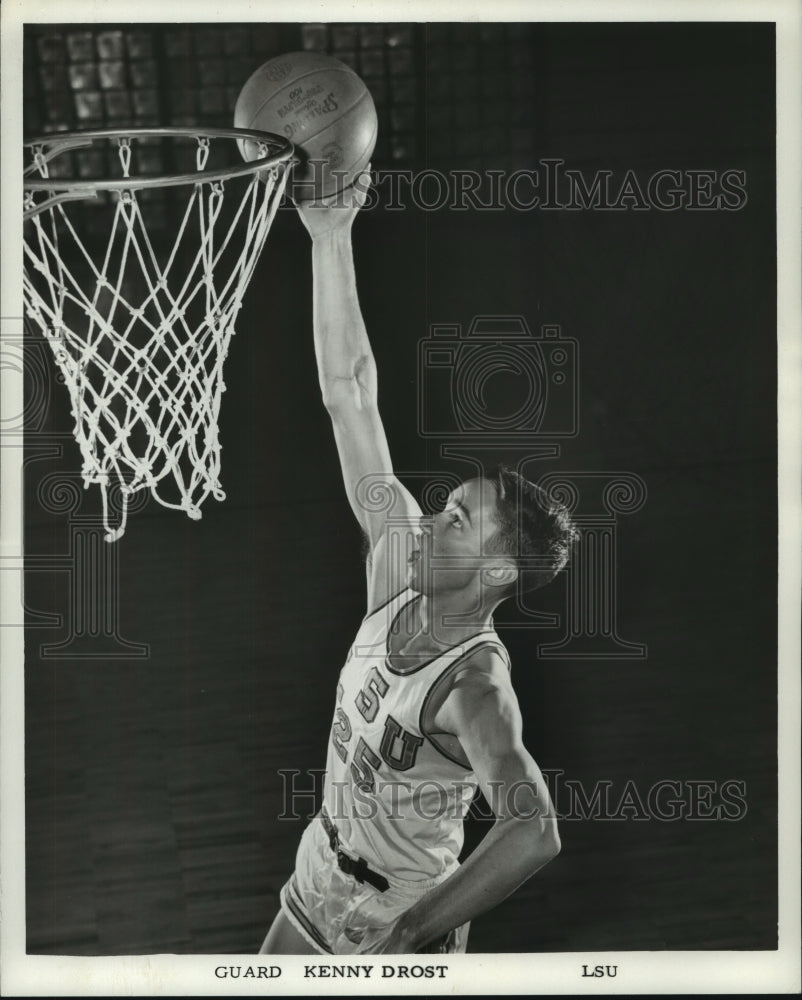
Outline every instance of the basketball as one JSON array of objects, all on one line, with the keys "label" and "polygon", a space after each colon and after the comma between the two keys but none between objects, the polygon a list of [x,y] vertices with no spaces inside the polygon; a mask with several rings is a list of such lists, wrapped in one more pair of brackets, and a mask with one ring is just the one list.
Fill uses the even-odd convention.
[{"label": "basketball", "polygon": [[[234,127],[267,131],[286,137],[295,145],[299,162],[291,176],[292,194],[296,200],[312,200],[334,195],[350,185],[368,163],[376,142],[378,123],[374,102],[365,84],[351,68],[336,58],[321,53],[299,52],[280,56],[270,60],[257,69],[244,85],[235,106]],[[258,157],[257,145],[249,140],[239,141],[240,151],[247,161]]]}]

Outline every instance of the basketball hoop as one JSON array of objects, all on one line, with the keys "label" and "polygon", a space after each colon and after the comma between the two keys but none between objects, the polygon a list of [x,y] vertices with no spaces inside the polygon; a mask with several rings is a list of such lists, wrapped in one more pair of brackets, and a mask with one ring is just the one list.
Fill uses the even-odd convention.
[{"label": "basketball hoop", "polygon": [[[71,399],[75,437],[82,453],[84,486],[100,484],[107,542],[119,539],[126,527],[128,497],[146,488],[159,503],[199,520],[201,505],[209,494],[222,501],[218,424],[224,364],[239,309],[286,185],[294,150],[291,142],[269,133],[244,129],[130,128],[53,134],[24,143],[32,159],[24,171],[24,306],[51,346]],[[190,188],[187,204],[176,215],[174,236],[162,243],[148,226],[137,195],[151,188]],[[53,159],[94,144],[112,152],[110,160],[119,175],[98,179],[50,177]],[[195,172],[158,176],[136,175],[143,147],[164,139],[194,158]],[[81,233],[74,202],[87,199],[111,200],[101,250]],[[260,158],[230,166],[214,167],[213,154],[224,140],[249,140],[256,145]],[[119,524],[111,525],[107,490],[117,481],[122,498]],[[234,185],[244,189],[223,202]]]}]

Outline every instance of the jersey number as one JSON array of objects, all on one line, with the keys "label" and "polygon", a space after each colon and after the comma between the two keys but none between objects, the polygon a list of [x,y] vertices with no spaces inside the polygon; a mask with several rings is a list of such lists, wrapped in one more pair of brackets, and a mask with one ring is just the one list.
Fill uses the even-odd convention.
[{"label": "jersey number", "polygon": [[[408,732],[391,716],[387,716],[382,736],[379,755],[360,737],[358,741],[350,767],[352,778],[355,784],[361,791],[371,793],[375,792],[375,774],[383,760],[392,769],[402,771],[408,770],[414,765],[418,749],[423,742],[423,738]],[[376,718],[381,700],[389,689],[389,684],[374,665],[364,686],[357,694],[354,703],[358,711],[366,721],[371,722]],[[331,737],[335,750],[343,763],[348,762],[348,750],[346,746],[354,733],[347,714],[341,704],[344,694],[343,686],[338,682],[337,691],[337,704]]]},{"label": "jersey number", "polygon": [[[352,734],[352,730],[350,721],[344,710],[338,705],[335,712],[335,719],[332,729],[332,742],[338,755],[343,762],[346,762],[348,758],[348,752],[345,745],[350,739]],[[337,690],[337,701],[341,702],[343,695],[343,685],[338,683]]]},{"label": "jersey number", "polygon": [[362,792],[369,793],[375,792],[375,772],[381,764],[381,760],[364,740],[360,736],[350,768],[354,783]]},{"label": "jersey number", "polygon": [[366,721],[373,722],[378,711],[380,701],[384,696],[389,688],[389,684],[383,677],[375,666],[371,668],[367,682],[362,690],[358,692],[355,701],[356,706],[360,713]]}]

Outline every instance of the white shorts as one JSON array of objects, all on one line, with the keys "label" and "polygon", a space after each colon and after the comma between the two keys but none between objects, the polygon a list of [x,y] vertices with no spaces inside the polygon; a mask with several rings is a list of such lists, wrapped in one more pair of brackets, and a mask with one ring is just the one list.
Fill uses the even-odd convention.
[{"label": "white shorts", "polygon": [[[386,926],[389,932],[398,917],[449,875],[450,871],[434,879],[423,881],[401,880],[379,870],[390,884],[384,892],[341,871],[321,819],[316,816],[303,833],[297,853],[295,871],[281,891],[281,905],[287,917],[310,945],[320,954],[356,954],[365,931]],[[427,953],[453,953],[466,951],[469,922],[422,950]]]}]

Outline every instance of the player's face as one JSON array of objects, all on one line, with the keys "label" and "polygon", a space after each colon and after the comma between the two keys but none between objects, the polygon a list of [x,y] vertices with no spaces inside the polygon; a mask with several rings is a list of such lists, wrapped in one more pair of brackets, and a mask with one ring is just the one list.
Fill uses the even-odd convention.
[{"label": "player's face", "polygon": [[464,589],[474,581],[487,559],[483,554],[488,541],[498,528],[495,521],[496,497],[495,487],[487,480],[478,478],[469,480],[450,494],[442,511],[429,518],[422,518],[419,546],[411,555],[408,567],[408,586],[424,594]]}]

